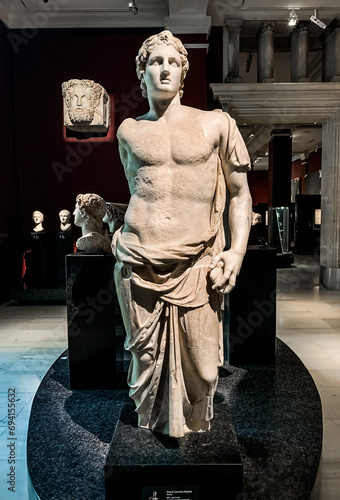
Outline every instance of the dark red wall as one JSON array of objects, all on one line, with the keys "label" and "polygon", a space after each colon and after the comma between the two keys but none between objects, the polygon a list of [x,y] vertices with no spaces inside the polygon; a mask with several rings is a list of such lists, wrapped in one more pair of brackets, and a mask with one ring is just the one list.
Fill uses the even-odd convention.
[{"label": "dark red wall", "polygon": [[[306,165],[300,160],[296,160],[292,165],[292,178],[300,178],[301,183],[301,187],[300,194],[305,194],[305,185]],[[314,152],[310,153],[307,163],[307,173],[309,174],[321,170],[322,165],[321,162],[322,151],[321,148]]]},{"label": "dark red wall", "polygon": [[268,203],[268,171],[249,171],[248,176],[248,182],[254,206],[260,203]]},{"label": "dark red wall", "polygon": [[[146,112],[148,108],[147,100],[142,98],[135,70],[135,57],[141,44],[152,33],[144,32],[119,33],[106,30],[41,30],[30,38],[24,37],[25,33],[20,31],[11,32],[13,44],[13,89],[15,108],[15,127],[18,177],[17,182],[20,218],[17,224],[21,237],[20,246],[21,252],[28,250],[30,233],[33,227],[31,216],[34,210],[41,210],[45,216],[45,230],[54,232],[59,230],[58,212],[65,208],[73,212],[76,197],[78,193],[93,192],[99,194],[107,201],[128,202],[129,196],[127,184],[119,157],[115,133],[122,120],[129,116],[137,116]],[[111,141],[96,142],[82,141],[65,141],[63,135],[63,113],[61,83],[72,78],[90,78],[103,85],[113,97],[115,103],[114,134]],[[206,49],[188,49],[190,68],[186,78],[182,104],[207,109],[207,90]],[[201,42],[196,36],[177,36],[185,42]],[[75,228],[76,237],[80,232]],[[10,76],[10,67],[6,71]]]},{"label": "dark red wall", "polygon": [[13,112],[11,69],[11,49],[7,35],[8,31],[4,25],[0,22],[0,130],[0,174],[1,178],[0,185],[0,301],[4,300],[8,294],[11,278],[15,269],[15,253],[18,248],[16,239],[17,235],[16,229],[18,224],[17,217],[16,178],[14,147]]}]

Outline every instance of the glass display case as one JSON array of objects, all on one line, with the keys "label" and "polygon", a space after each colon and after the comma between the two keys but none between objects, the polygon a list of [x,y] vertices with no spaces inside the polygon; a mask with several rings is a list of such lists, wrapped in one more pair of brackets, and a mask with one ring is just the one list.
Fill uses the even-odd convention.
[{"label": "glass display case", "polygon": [[269,245],[275,248],[278,253],[289,253],[290,249],[289,224],[289,207],[270,207],[269,210],[268,231]]}]

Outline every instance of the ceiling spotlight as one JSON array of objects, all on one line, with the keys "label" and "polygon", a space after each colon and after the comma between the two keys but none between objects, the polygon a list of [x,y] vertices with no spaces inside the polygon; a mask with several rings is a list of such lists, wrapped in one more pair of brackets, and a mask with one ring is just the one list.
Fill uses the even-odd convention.
[{"label": "ceiling spotlight", "polygon": [[319,26],[322,29],[324,29],[328,26],[320,20],[318,19],[317,14],[317,9],[314,9],[314,15],[311,15],[309,18],[312,22]]},{"label": "ceiling spotlight", "polygon": [[135,0],[133,0],[128,2],[128,8],[131,13],[132,11],[134,15],[138,15],[138,8],[136,4]]},{"label": "ceiling spotlight", "polygon": [[294,8],[292,8],[288,19],[288,25],[291,26],[295,26],[298,22],[298,15],[296,13]]}]

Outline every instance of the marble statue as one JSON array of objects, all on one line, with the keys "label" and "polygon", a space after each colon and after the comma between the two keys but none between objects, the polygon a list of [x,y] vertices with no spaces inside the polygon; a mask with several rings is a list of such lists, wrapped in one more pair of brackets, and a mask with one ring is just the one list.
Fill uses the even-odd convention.
[{"label": "marble statue", "polygon": [[259,224],[263,223],[262,222],[262,218],[261,214],[253,212],[252,213],[252,226]]},{"label": "marble statue", "polygon": [[64,125],[69,129],[81,132],[107,132],[109,128],[111,115],[110,110],[110,99],[108,93],[100,84],[88,79],[72,79],[62,83],[62,91],[64,107]]},{"label": "marble statue", "polygon": [[67,232],[71,230],[71,226],[70,217],[71,215],[69,211],[65,209],[59,212],[60,226],[61,231]]},{"label": "marble statue", "polygon": [[78,250],[86,252],[97,252],[99,251],[110,252],[111,243],[107,233],[108,232],[103,230],[102,224],[102,220],[106,210],[106,204],[102,197],[96,194],[90,193],[85,194],[79,194],[76,198],[76,205],[73,213],[74,217],[74,224],[82,228],[82,235],[76,242],[76,246]]},{"label": "marble statue", "polygon": [[124,216],[128,205],[126,204],[107,202],[106,205],[107,209],[103,219],[103,222],[108,224],[109,228],[109,232],[112,234],[121,227],[124,223]]},{"label": "marble statue", "polygon": [[[128,374],[131,397],[135,403],[139,426],[176,437],[183,437],[187,432],[208,430],[213,416],[213,399],[218,380],[218,371],[223,362],[221,307],[223,295],[232,291],[246,251],[251,221],[252,204],[247,179],[250,161],[246,147],[233,119],[221,111],[203,111],[182,105],[180,99],[183,93],[184,79],[189,66],[186,49],[168,30],[146,39],[135,60],[143,94],[148,100],[150,109],[145,115],[124,120],[117,131],[121,160],[124,166],[131,195],[123,226],[113,235],[112,248],[116,258],[115,275],[116,288],[126,331],[125,348],[133,354]],[[226,201],[226,187],[229,191],[229,222],[231,233],[231,247],[226,252],[222,216]]]},{"label": "marble statue", "polygon": [[39,211],[34,211],[32,215],[32,218],[35,224],[35,226],[33,229],[33,231],[37,233],[39,232],[43,232],[44,230],[42,223],[44,220],[44,215]]}]

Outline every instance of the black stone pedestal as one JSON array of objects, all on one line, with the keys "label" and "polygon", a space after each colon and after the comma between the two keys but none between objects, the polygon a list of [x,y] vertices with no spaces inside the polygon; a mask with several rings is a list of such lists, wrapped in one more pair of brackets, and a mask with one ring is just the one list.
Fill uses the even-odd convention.
[{"label": "black stone pedestal", "polygon": [[73,232],[69,231],[68,232],[64,231],[57,232],[57,252],[58,274],[58,283],[59,287],[65,287],[66,283],[66,278],[65,259],[66,255],[74,253],[74,237]]},{"label": "black stone pedestal", "polygon": [[30,238],[30,252],[27,252],[25,256],[26,262],[26,271],[24,279],[28,288],[45,287],[47,280],[47,266],[48,244],[48,239],[45,232],[40,232],[38,233],[32,232]]},{"label": "black stone pedestal", "polygon": [[236,282],[236,286],[226,298],[226,303],[224,323],[225,349],[225,357],[229,364],[236,366],[245,365],[275,365],[276,321],[276,250],[270,247],[249,246],[245,255],[241,270]]},{"label": "black stone pedestal", "polygon": [[243,467],[233,426],[229,412],[225,407],[217,409],[209,431],[200,433],[196,432],[190,433],[179,439],[170,437],[137,427],[137,418],[133,404],[126,404],[122,410],[106,460],[105,470],[105,499],[110,500],[119,497],[140,500],[148,500],[154,496],[159,500],[204,500],[221,498],[221,491],[225,500],[236,500],[242,498],[243,486]]},{"label": "black stone pedestal", "polygon": [[115,320],[116,311],[115,289],[113,274],[115,259],[112,255],[86,254],[76,253],[66,256],[66,290],[68,325],[69,368],[70,388],[89,390],[113,389],[117,387],[120,377],[118,370],[118,359],[122,357],[122,337],[116,337]]}]

